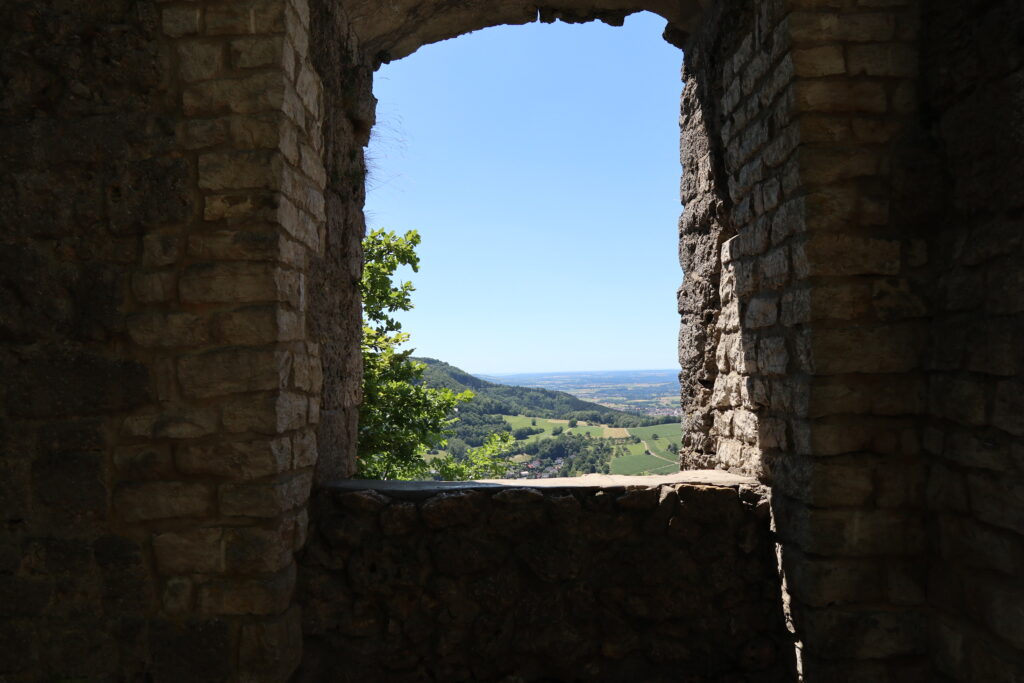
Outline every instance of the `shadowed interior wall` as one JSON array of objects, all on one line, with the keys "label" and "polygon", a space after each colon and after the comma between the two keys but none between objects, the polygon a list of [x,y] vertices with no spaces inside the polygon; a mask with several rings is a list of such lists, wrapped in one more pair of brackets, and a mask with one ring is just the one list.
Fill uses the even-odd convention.
[{"label": "shadowed interior wall", "polygon": [[927,416],[923,445],[929,464],[927,486],[930,550],[928,601],[933,611],[930,646],[936,681],[1008,681],[1024,679],[1024,485],[1024,254],[1024,3],[1014,0],[995,2],[932,2],[923,13],[922,94],[920,156],[904,170],[904,210],[920,220],[926,229],[932,315],[926,361],[928,377]]}]

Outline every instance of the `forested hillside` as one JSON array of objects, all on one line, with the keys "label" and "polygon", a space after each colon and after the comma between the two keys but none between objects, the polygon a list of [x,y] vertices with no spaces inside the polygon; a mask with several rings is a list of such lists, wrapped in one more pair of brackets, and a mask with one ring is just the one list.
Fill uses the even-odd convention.
[{"label": "forested hillside", "polygon": [[424,379],[428,386],[451,389],[460,392],[468,389],[475,394],[474,399],[460,408],[460,416],[469,411],[482,414],[499,415],[529,415],[538,417],[560,419],[573,419],[605,424],[615,427],[638,427],[677,421],[674,417],[652,418],[622,411],[579,399],[565,392],[498,384],[483,380],[440,360],[428,358],[413,359],[425,364]]}]

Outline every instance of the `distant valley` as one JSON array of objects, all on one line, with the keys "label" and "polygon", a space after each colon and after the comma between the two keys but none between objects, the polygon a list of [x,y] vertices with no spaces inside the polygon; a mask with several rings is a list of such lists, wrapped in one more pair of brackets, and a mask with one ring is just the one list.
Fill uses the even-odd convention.
[{"label": "distant valley", "polygon": [[479,376],[484,379],[501,384],[540,388],[565,392],[582,399],[616,409],[654,416],[680,416],[680,387],[677,369],[662,370],[498,374]]},{"label": "distant valley", "polygon": [[[607,373],[553,373],[514,376],[529,385],[512,384],[512,376],[477,377],[445,362],[428,358],[415,359],[425,364],[424,381],[431,387],[474,392],[474,399],[461,405],[446,450],[433,452],[435,457],[445,452],[460,458],[468,449],[480,446],[492,432],[509,432],[514,439],[514,450],[510,458],[508,478],[537,478],[575,476],[591,473],[636,474],[665,474],[679,470],[680,418],[670,414],[653,412],[672,401],[678,403],[678,384],[674,370]],[[625,410],[608,405],[607,400],[629,407]],[[639,406],[650,408],[644,415]],[[586,399],[575,391],[594,397]]]}]

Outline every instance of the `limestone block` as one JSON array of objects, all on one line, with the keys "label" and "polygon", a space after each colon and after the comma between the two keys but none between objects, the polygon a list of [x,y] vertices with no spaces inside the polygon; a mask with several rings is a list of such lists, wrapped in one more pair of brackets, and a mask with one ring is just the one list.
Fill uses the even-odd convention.
[{"label": "limestone block", "polygon": [[758,444],[760,432],[758,415],[751,411],[739,409],[733,412],[732,429],[733,436],[749,444]]},{"label": "limestone block", "polygon": [[787,351],[785,339],[781,337],[770,337],[759,340],[758,345],[757,364],[761,373],[767,375],[779,375],[786,374],[789,361],[789,355]]},{"label": "limestone block", "polygon": [[733,427],[732,423],[734,414],[732,410],[725,410],[714,412],[714,421],[712,427],[712,434],[718,436],[730,437],[733,433]]},{"label": "limestone block", "polygon": [[215,340],[226,345],[258,345],[283,341],[300,340],[304,335],[304,320],[301,316],[281,305],[265,305],[244,307],[215,315],[211,321],[212,335]]},{"label": "limestone block", "polygon": [[321,188],[317,186],[294,169],[284,166],[282,173],[281,191],[295,203],[298,208],[308,213],[318,221],[324,221],[326,218],[323,193]]},{"label": "limestone block", "polygon": [[114,465],[122,476],[127,479],[154,479],[169,478],[173,471],[173,462],[170,446],[166,444],[149,444],[143,445],[118,447],[114,452]]},{"label": "limestone block", "polygon": [[186,303],[251,303],[287,301],[289,297],[288,287],[293,285],[294,277],[271,264],[239,262],[235,263],[207,263],[188,266],[182,274],[179,284],[180,299]]},{"label": "limestone block", "polygon": [[899,43],[878,44],[850,45],[847,52],[850,75],[884,76],[910,78],[916,76],[918,69],[918,61],[917,52],[912,45]]},{"label": "limestone block", "polygon": [[301,506],[308,500],[312,479],[311,472],[302,472],[273,483],[250,483],[242,484],[226,483],[220,485],[218,494],[221,514],[228,516],[274,518],[287,511]]},{"label": "limestone block", "polygon": [[304,64],[300,70],[296,83],[296,89],[299,96],[308,112],[316,116],[320,114],[322,104],[321,95],[322,86],[319,78],[315,71],[310,65]]},{"label": "limestone block", "polygon": [[882,114],[888,111],[888,99],[884,84],[872,81],[855,81],[824,79],[796,80],[793,85],[796,107],[802,111],[833,112],[850,112]]},{"label": "limestone block", "polygon": [[799,152],[798,157],[801,176],[810,184],[827,184],[864,177],[868,177],[878,174],[882,170],[880,153],[871,149],[838,149],[806,147]]},{"label": "limestone block", "polygon": [[901,244],[897,241],[850,235],[813,233],[802,249],[808,261],[809,274],[825,276],[876,275],[895,275],[899,273],[900,267]]},{"label": "limestone block", "polygon": [[203,437],[217,431],[218,415],[216,410],[205,406],[195,407],[173,405],[163,409],[148,409],[136,413],[126,418],[123,424],[124,433],[130,436],[152,438],[190,439]]},{"label": "limestone block", "polygon": [[224,530],[220,528],[200,528],[185,531],[156,534],[153,538],[153,547],[159,572],[165,575],[174,574],[217,573],[225,570]]},{"label": "limestone block", "polygon": [[[250,228],[253,222],[272,222],[276,216],[278,197],[273,193],[265,190],[241,191],[224,194],[212,194],[204,197],[203,220],[210,222],[222,222],[230,226],[245,224]],[[191,235],[190,238],[199,238],[199,235]]]},{"label": "limestone block", "polygon": [[181,357],[178,361],[178,377],[183,394],[192,397],[204,398],[237,393],[274,390],[286,387],[292,369],[293,355],[288,352],[260,349],[231,348],[226,350],[217,350]]},{"label": "limestone block", "polygon": [[224,117],[213,119],[202,119],[188,120],[181,122],[178,134],[178,140],[185,149],[200,149],[206,147],[218,146],[227,142],[230,138],[230,118]]},{"label": "limestone block", "polygon": [[318,456],[317,445],[315,431],[309,429],[297,432],[293,437],[293,445],[294,459],[292,465],[293,469],[302,469],[315,466]]},{"label": "limestone block", "polygon": [[734,298],[723,305],[716,324],[717,328],[724,332],[734,332],[738,330],[740,325],[739,306],[739,301]]},{"label": "limestone block", "polygon": [[250,480],[278,474],[286,471],[290,468],[293,455],[292,442],[287,436],[279,439],[247,441],[228,441],[216,444],[184,445],[179,447],[175,455],[175,461],[179,470],[186,474],[208,475],[235,479]]},{"label": "limestone block", "polygon": [[300,165],[304,174],[313,181],[319,188],[325,188],[327,180],[326,175],[320,154],[313,150],[310,146],[303,144],[301,147],[301,156]]},{"label": "limestone block", "polygon": [[801,610],[806,629],[805,646],[811,650],[821,647],[834,656],[855,659],[876,659],[920,654],[925,651],[925,633],[920,624],[920,618],[916,611],[889,611],[851,606],[845,609],[831,608]]},{"label": "limestone block", "polygon": [[838,559],[801,556],[797,560],[787,564],[787,585],[800,602],[813,607],[876,602],[884,599],[885,577],[882,565],[876,561],[845,558]]},{"label": "limestone block", "polygon": [[181,252],[180,247],[182,240],[179,234],[169,233],[149,233],[143,239],[143,249],[142,264],[148,268],[157,268],[172,265],[176,263]]},{"label": "limestone block", "polygon": [[264,189],[271,190],[276,188],[282,163],[279,155],[273,150],[257,150],[251,151],[211,152],[199,155],[199,185],[202,189],[216,191],[247,189]]},{"label": "limestone block", "polygon": [[189,83],[209,80],[218,76],[224,70],[224,45],[220,43],[212,43],[200,40],[183,40],[176,45],[178,61],[178,74],[182,81]]},{"label": "limestone block", "polygon": [[291,530],[287,533],[281,528],[240,527],[224,530],[224,556],[228,571],[246,574],[273,573],[286,568],[292,561],[292,550],[293,546]]},{"label": "limestone block", "polygon": [[250,2],[235,2],[224,5],[211,5],[206,11],[205,32],[209,35],[240,34],[246,34],[255,32],[252,8]]},{"label": "limestone block", "polygon": [[227,230],[190,235],[188,245],[189,254],[197,259],[209,261],[214,260],[232,261],[237,260],[276,261],[284,262],[282,255],[284,248],[283,237],[275,227],[259,229]]},{"label": "limestone block", "polygon": [[183,517],[201,517],[210,514],[213,508],[213,497],[211,489],[205,484],[185,482],[163,481],[165,482],[141,482],[122,485],[115,492],[115,507],[125,521],[130,522]]},{"label": "limestone block", "polygon": [[201,8],[193,6],[171,6],[163,8],[161,15],[161,23],[164,34],[174,38],[197,33],[199,29]]},{"label": "limestone block", "polygon": [[787,543],[797,543],[805,552],[832,557],[865,557],[882,554],[903,556],[924,553],[926,537],[923,521],[919,516],[900,511],[892,510],[816,509],[791,500],[772,501],[780,538]]},{"label": "limestone block", "polygon": [[160,598],[164,610],[168,615],[177,616],[189,614],[193,610],[194,594],[194,586],[191,580],[183,577],[171,577],[166,582]]},{"label": "limestone block", "polygon": [[791,236],[805,231],[805,208],[804,198],[801,197],[787,201],[781,205],[772,218],[771,241],[773,245],[778,245]]},{"label": "limestone block", "polygon": [[858,14],[849,12],[842,13],[797,11],[790,14],[787,19],[791,38],[795,44],[816,43],[835,41],[866,42],[876,43],[889,41],[894,37],[896,25],[895,18],[892,14],[875,12]]},{"label": "limestone block", "polygon": [[176,297],[177,273],[170,271],[158,271],[154,272],[147,272],[135,273],[131,280],[132,291],[136,299],[141,303],[160,303],[172,300]]},{"label": "limestone block", "polygon": [[127,323],[128,331],[134,343],[147,348],[194,347],[206,345],[209,341],[209,333],[206,320],[201,316],[190,313],[173,313],[153,312],[133,315],[128,318]]},{"label": "limestone block", "polygon": [[910,283],[903,279],[876,280],[872,285],[872,308],[879,320],[900,320],[923,317],[928,314],[928,308],[924,298],[912,289]]},{"label": "limestone block", "polygon": [[812,78],[842,74],[846,72],[845,60],[842,46],[831,44],[792,50],[791,56],[795,75],[799,77]]},{"label": "limestone block", "polygon": [[253,28],[256,33],[266,34],[273,33],[282,33],[286,30],[285,17],[285,10],[286,4],[281,0],[255,0],[252,5]]},{"label": "limestone block", "polygon": [[283,392],[275,392],[267,395],[254,395],[232,396],[224,401],[222,416],[224,428],[231,433],[250,432],[273,435],[307,427],[308,407],[308,400],[305,395]]},{"label": "limestone block", "polygon": [[774,325],[778,321],[779,299],[775,296],[759,296],[750,300],[747,304],[743,319],[743,326],[747,329],[757,329]]},{"label": "limestone block", "polygon": [[854,320],[863,318],[872,312],[872,283],[860,279],[847,278],[839,280],[824,280],[809,289],[809,312],[811,320]]},{"label": "limestone block", "polygon": [[251,68],[277,66],[282,64],[284,46],[284,38],[280,36],[253,36],[233,39],[230,43],[231,64],[236,68]]},{"label": "limestone block", "polygon": [[894,373],[907,372],[919,367],[915,329],[910,325],[890,325],[886,326],[863,326],[814,330],[811,341],[813,362],[816,374],[865,373]]},{"label": "limestone block", "polygon": [[985,570],[995,570],[1007,576],[1015,576],[1024,560],[1024,540],[1019,535],[1007,530],[994,527],[966,516],[945,514],[936,517],[936,525],[940,537],[939,544],[941,556],[951,563],[955,561]]},{"label": "limestone block", "polygon": [[271,615],[280,614],[288,609],[295,582],[295,565],[290,563],[289,567],[272,576],[252,579],[229,578],[212,580],[199,586],[198,597],[198,606],[201,613],[209,615]]},{"label": "limestone block", "polygon": [[794,289],[786,292],[782,297],[780,315],[780,322],[785,326],[789,327],[810,322],[811,318],[811,289]]},{"label": "limestone block", "polygon": [[241,670],[249,677],[243,680],[288,680],[301,661],[303,632],[300,607],[294,606],[282,616],[274,619],[247,623],[242,627],[239,648],[239,661]]},{"label": "limestone block", "polygon": [[1002,528],[1017,532],[1024,528],[1024,483],[1018,478],[1001,477],[991,473],[972,473],[967,476],[968,488],[972,509],[977,517],[981,520]]},{"label": "limestone block", "polygon": [[987,424],[987,398],[991,393],[991,385],[984,377],[934,374],[929,378],[929,395],[928,408],[929,414],[965,424],[982,425]]},{"label": "limestone block", "polygon": [[262,72],[238,79],[228,79],[204,81],[186,87],[183,93],[183,110],[186,116],[208,116],[232,113],[241,114],[248,114],[279,111],[284,104],[285,86],[282,75],[275,72]]}]

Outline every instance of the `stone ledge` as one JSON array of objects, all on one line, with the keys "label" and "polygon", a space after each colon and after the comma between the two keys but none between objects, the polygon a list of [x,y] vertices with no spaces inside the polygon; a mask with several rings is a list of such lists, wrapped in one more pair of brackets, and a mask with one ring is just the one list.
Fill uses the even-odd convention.
[{"label": "stone ledge", "polygon": [[349,479],[331,482],[320,486],[322,490],[342,492],[364,490],[369,490],[401,497],[422,497],[450,491],[512,488],[565,489],[608,489],[632,487],[653,487],[669,485],[696,485],[730,487],[745,486],[755,488],[762,487],[756,479],[717,470],[690,470],[666,475],[632,476],[592,474],[580,477],[535,479],[502,479],[467,481],[409,481]]}]

